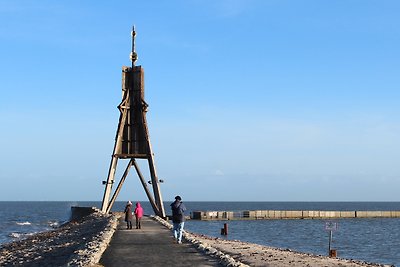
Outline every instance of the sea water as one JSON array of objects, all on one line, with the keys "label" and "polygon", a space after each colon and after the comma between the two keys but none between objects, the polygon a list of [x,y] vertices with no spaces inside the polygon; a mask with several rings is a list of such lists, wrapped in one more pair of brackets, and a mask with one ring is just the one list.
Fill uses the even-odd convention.
[{"label": "sea water", "polygon": [[[315,219],[296,219],[288,220],[204,221],[188,220],[185,225],[185,229],[192,232],[217,237],[250,242],[268,246],[321,255],[327,255],[329,244],[329,231],[325,229],[327,220]],[[333,238],[330,249],[337,249],[338,257],[365,261],[400,266],[400,218],[377,218],[355,219],[340,219],[334,220],[338,227],[332,234]],[[58,227],[69,219],[71,206],[100,207],[101,202],[0,202],[0,244],[18,240],[39,232],[51,230]],[[193,211],[232,211],[255,210],[346,210],[350,211],[375,210],[400,210],[400,202],[184,202],[188,210],[188,215]],[[112,211],[122,211],[126,202],[116,202]],[[141,202],[146,214],[154,214],[148,202]],[[229,236],[221,236],[220,231],[224,223],[228,224]],[[165,202],[166,214],[170,213],[169,202]]]}]

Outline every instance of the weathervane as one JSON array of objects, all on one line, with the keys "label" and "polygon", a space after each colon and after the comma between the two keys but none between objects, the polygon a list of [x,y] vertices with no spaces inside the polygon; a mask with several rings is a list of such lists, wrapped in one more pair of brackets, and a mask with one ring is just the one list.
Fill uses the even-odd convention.
[{"label": "weathervane", "polygon": [[132,48],[130,56],[130,59],[132,63],[132,68],[134,67],[136,62],[138,58],[137,53],[135,51],[135,37],[136,35],[135,28],[133,25],[131,33],[132,39]]}]

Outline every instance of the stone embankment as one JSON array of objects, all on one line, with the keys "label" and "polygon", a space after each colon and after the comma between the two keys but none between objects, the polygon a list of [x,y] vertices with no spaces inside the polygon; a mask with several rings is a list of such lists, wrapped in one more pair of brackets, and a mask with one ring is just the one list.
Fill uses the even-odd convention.
[{"label": "stone embankment", "polygon": [[[286,250],[235,240],[229,240],[190,233],[185,231],[184,235],[185,239],[195,245],[197,249],[213,257],[218,257],[225,266],[260,266],[283,267],[293,266],[302,267],[335,267],[339,266],[344,267],[389,267],[392,265],[386,265],[371,263],[349,259],[331,258],[329,257],[297,252],[286,249]],[[154,218],[167,227],[172,228],[171,224],[160,218],[156,217]]]},{"label": "stone embankment", "polygon": [[[107,247],[115,231],[121,214],[111,215],[104,215],[100,213],[93,213],[79,221],[69,223],[56,230],[37,234],[24,240],[18,241],[0,246],[0,266],[100,266],[98,263],[103,253]],[[184,236],[186,241],[194,245],[200,253],[204,253],[219,260],[222,266],[274,266],[278,267],[291,266],[362,267],[385,266],[379,264],[375,264],[351,260],[338,259],[301,253],[237,241],[219,239],[185,232]],[[161,218],[155,217],[153,218],[170,229],[171,224]]]},{"label": "stone embankment", "polygon": [[81,220],[68,223],[55,230],[36,234],[26,239],[6,244],[0,245],[0,266],[53,266],[89,266],[97,263],[109,243],[117,225],[117,216],[105,215],[98,213],[94,213],[85,217]]}]

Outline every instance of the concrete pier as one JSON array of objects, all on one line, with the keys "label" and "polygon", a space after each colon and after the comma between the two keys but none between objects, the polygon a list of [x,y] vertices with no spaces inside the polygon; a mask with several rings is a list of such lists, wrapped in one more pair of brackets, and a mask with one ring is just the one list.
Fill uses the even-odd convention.
[{"label": "concrete pier", "polygon": [[316,211],[306,210],[302,211],[276,210],[247,210],[245,211],[194,211],[191,215],[191,219],[204,220],[246,220],[269,219],[327,219],[350,218],[400,218],[400,211]]},{"label": "concrete pier", "polygon": [[221,266],[218,261],[199,252],[194,248],[192,244],[184,241],[182,244],[176,244],[170,230],[158,223],[147,217],[143,217],[142,222],[142,229],[137,229],[127,230],[125,221],[121,218],[116,231],[108,247],[103,254],[99,264],[107,267],[120,266],[139,266],[144,267],[149,266]]}]

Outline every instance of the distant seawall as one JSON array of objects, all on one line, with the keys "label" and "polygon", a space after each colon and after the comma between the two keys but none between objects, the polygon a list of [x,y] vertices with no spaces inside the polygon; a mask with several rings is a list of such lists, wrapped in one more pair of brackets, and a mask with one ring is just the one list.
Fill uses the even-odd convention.
[{"label": "distant seawall", "polygon": [[248,210],[246,211],[193,211],[191,215],[191,219],[200,220],[247,220],[270,219],[327,219],[350,218],[400,218],[400,211],[309,211],[311,210],[303,211],[272,210]]}]

